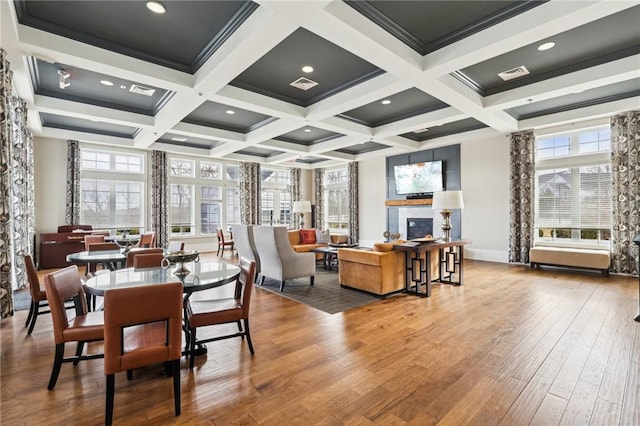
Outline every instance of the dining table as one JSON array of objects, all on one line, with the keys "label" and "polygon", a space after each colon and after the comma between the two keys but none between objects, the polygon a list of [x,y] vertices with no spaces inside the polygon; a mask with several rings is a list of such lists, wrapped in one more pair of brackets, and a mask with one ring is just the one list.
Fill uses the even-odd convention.
[{"label": "dining table", "polygon": [[125,264],[127,258],[127,254],[122,250],[103,250],[99,251],[83,251],[69,254],[65,257],[67,262],[78,265],[95,265],[102,264],[106,266],[109,270],[114,271],[123,267]]},{"label": "dining table", "polygon": [[[240,268],[236,265],[213,262],[190,262],[180,266],[172,265],[166,269],[162,267],[140,268],[127,268],[110,271],[109,273],[99,274],[88,279],[85,284],[85,290],[89,295],[103,296],[105,291],[127,287],[152,285],[169,282],[181,282],[183,286],[183,291],[186,299],[195,292],[221,286],[236,280],[240,273]],[[175,273],[180,268],[187,268],[190,272],[185,275]]]}]

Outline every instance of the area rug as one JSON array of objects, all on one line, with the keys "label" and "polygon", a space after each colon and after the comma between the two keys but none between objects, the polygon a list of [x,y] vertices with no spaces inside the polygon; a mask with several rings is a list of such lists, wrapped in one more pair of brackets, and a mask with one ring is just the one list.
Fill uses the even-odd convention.
[{"label": "area rug", "polygon": [[26,310],[29,309],[31,302],[31,297],[30,293],[28,289],[21,290],[17,290],[13,292],[14,311]]},{"label": "area rug", "polygon": [[332,314],[342,312],[380,300],[382,298],[358,290],[341,287],[338,280],[338,273],[335,271],[326,271],[318,269],[315,276],[314,287],[309,285],[309,277],[286,281],[283,293],[279,292],[280,282],[269,278],[265,278],[264,285],[255,287],[264,289],[279,295],[307,305],[319,310]]}]

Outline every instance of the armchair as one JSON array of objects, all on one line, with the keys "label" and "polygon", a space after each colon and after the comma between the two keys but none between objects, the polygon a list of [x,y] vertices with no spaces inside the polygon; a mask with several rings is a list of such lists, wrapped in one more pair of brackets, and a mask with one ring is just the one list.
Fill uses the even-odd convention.
[{"label": "armchair", "polygon": [[315,253],[296,253],[290,244],[286,227],[254,226],[253,233],[257,251],[261,262],[261,274],[260,285],[262,285],[266,276],[280,281],[280,291],[283,291],[286,280],[310,276],[310,285],[314,285],[315,265]]},{"label": "armchair", "polygon": [[239,258],[243,257],[251,261],[255,262],[255,278],[260,274],[260,258],[257,251],[253,231],[253,225],[232,225],[231,227],[234,238],[235,247]]}]

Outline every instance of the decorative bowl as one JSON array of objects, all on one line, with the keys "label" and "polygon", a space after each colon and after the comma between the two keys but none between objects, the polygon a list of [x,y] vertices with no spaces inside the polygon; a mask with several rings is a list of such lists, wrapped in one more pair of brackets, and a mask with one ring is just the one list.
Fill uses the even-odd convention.
[{"label": "decorative bowl", "polygon": [[162,261],[161,266],[165,269],[169,268],[170,264],[176,264],[178,265],[174,274],[178,276],[187,276],[190,272],[184,265],[185,263],[194,262],[199,262],[199,252],[195,250],[188,251],[182,250],[166,253]]}]

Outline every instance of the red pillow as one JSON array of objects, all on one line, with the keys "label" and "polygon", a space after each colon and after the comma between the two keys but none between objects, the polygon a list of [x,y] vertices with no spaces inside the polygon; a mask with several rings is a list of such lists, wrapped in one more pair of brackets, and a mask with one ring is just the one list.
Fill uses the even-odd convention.
[{"label": "red pillow", "polygon": [[315,244],[316,242],[316,234],[314,229],[302,229],[298,232],[300,232],[301,243],[304,244]]}]

